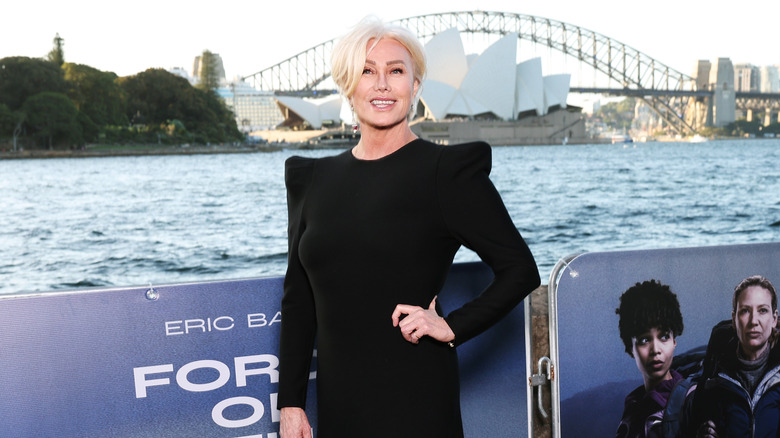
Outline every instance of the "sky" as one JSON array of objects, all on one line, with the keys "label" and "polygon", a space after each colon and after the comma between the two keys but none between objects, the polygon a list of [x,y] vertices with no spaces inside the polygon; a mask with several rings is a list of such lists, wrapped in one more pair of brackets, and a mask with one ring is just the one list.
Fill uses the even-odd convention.
[{"label": "sky", "polygon": [[647,3],[619,1],[548,0],[531,2],[499,0],[402,0],[377,2],[346,0],[221,0],[217,1],[143,0],[120,2],[85,0],[10,0],[2,7],[3,23],[0,27],[0,58],[11,56],[46,57],[56,33],[64,39],[65,60],[126,76],[149,69],[181,67],[191,73],[194,58],[206,49],[222,57],[228,79],[250,75],[325,41],[341,36],[366,15],[374,15],[386,21],[433,13],[481,10],[519,13],[553,19],[592,30],[632,47],[683,73],[691,74],[698,59],[714,61],[719,57],[728,57],[735,63],[751,63],[758,66],[780,64],[780,39],[776,20],[777,0],[757,0],[736,8],[735,4],[696,0],[658,0]]}]

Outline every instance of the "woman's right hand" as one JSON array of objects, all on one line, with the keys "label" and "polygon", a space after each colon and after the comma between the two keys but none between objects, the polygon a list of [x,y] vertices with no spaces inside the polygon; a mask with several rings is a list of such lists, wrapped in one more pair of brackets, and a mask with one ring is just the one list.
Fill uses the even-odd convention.
[{"label": "woman's right hand", "polygon": [[311,428],[304,410],[297,407],[286,407],[281,409],[280,426],[280,438],[312,438]]},{"label": "woman's right hand", "polygon": [[718,438],[716,427],[713,421],[707,421],[706,423],[702,423],[700,427],[698,428],[696,436],[698,438]]}]

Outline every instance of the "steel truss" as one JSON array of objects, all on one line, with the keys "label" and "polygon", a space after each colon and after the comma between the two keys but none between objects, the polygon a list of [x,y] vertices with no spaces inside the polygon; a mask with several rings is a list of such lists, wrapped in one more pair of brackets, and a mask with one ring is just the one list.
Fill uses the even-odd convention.
[{"label": "steel truss", "polygon": [[[424,40],[442,31],[456,27],[463,33],[494,35],[504,35],[515,32],[519,39],[542,45],[571,57],[618,83],[631,94],[637,94],[664,119],[667,124],[681,134],[695,133],[696,121],[691,117],[686,117],[686,111],[694,107],[696,98],[685,92],[696,91],[695,81],[690,77],[656,60],[625,44],[588,29],[543,17],[503,12],[470,11],[423,15],[401,19],[394,22],[414,31],[420,39]],[[311,94],[321,82],[330,76],[330,58],[335,38],[318,45],[247,77],[256,89],[288,94]]]}]

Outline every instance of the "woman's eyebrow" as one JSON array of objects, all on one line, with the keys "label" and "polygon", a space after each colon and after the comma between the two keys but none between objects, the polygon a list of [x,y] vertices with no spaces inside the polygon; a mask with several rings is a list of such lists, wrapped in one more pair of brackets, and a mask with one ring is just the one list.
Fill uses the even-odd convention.
[{"label": "woman's eyebrow", "polygon": [[[402,64],[405,65],[405,62],[402,60],[394,60],[386,62],[386,65]],[[376,62],[372,60],[367,59],[366,62],[366,64],[376,65]]]}]

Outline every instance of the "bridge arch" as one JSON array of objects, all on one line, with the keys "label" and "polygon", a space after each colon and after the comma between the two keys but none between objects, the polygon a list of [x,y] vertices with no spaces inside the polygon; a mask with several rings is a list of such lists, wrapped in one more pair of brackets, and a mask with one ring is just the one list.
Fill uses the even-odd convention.
[{"label": "bridge arch", "polygon": [[[547,18],[516,13],[481,11],[465,11],[422,15],[393,21],[411,30],[423,41],[442,31],[455,27],[465,34],[502,35],[513,32],[517,34],[519,39],[547,47],[588,66],[608,79],[619,83],[625,94],[641,98],[663,118],[676,132],[686,134],[695,132],[695,121],[686,116],[686,112],[698,95],[695,82],[691,77],[682,73],[628,45],[586,28]],[[312,94],[330,75],[330,57],[336,39],[331,39],[244,78],[257,89],[285,94]]]}]

